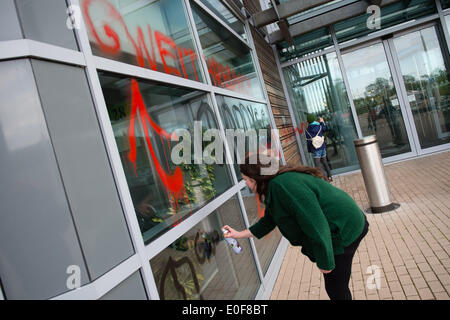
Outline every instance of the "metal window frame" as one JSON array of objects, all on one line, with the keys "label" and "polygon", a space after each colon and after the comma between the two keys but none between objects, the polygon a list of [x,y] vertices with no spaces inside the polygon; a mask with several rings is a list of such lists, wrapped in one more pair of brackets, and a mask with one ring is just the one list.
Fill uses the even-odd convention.
[{"label": "metal window frame", "polygon": [[[421,145],[413,114],[410,105],[405,84],[403,81],[398,81],[398,87],[404,102],[405,109],[404,111],[407,116],[408,125],[406,129],[408,134],[409,139],[413,141],[416,156],[419,156],[441,151],[449,148],[450,143],[442,144],[431,147],[423,148]],[[442,23],[442,20],[438,20],[416,26],[413,28],[406,29],[394,34],[393,38],[387,40],[390,53],[392,57],[392,64],[396,75],[395,79],[400,79],[402,78],[400,62],[396,51],[394,41],[397,38],[407,34],[419,31],[423,29],[434,27],[439,27],[439,23]],[[446,26],[441,24],[442,29],[446,29]],[[442,46],[440,40],[438,45]],[[439,35],[437,33],[438,39],[439,40]],[[443,58],[445,62],[445,57],[443,57]]]},{"label": "metal window frame", "polygon": [[[204,4],[199,0],[190,0],[200,7],[218,22],[248,47],[250,48],[250,46],[248,42],[244,39],[233,29],[224,21],[213,12]],[[228,6],[224,1],[220,0],[219,0],[225,7],[225,8],[229,10],[237,20],[241,22],[244,28],[244,33],[245,31],[245,22],[242,21],[241,18],[236,15]]]},{"label": "metal window frame", "polygon": [[338,42],[336,36],[333,26],[330,26],[330,30],[332,37],[339,66],[339,67],[346,91],[349,101],[353,118],[355,123],[357,134],[360,140],[363,136],[356,110],[354,103],[353,97],[351,92],[346,71],[343,61],[340,47],[338,46]]},{"label": "metal window frame", "polygon": [[[358,41],[345,44],[343,51],[338,48],[341,52],[340,57],[341,60],[343,54],[358,50],[376,44],[381,44],[385,52],[389,69],[391,73],[399,100],[403,117],[403,121],[411,151],[397,155],[382,158],[383,163],[390,163],[404,160],[423,155],[434,153],[448,149],[450,145],[449,143],[426,148],[421,148],[418,136],[417,129],[414,122],[414,118],[409,103],[404,82],[399,80],[402,78],[397,54],[393,43],[394,39],[404,35],[427,28],[440,25],[445,32],[445,20],[442,21],[443,15],[438,17],[438,14],[433,14],[418,20],[414,20],[404,23],[382,30],[383,32],[377,33],[377,37],[374,37],[373,34],[362,38]],[[392,33],[392,38],[385,40],[379,37]],[[348,81],[346,75],[344,83]],[[345,72],[345,67],[340,68]],[[350,86],[346,83],[346,88]],[[436,0],[437,4],[441,3]],[[358,128],[360,129],[358,122]]]},{"label": "metal window frame", "polygon": [[295,18],[294,17],[294,16],[288,18],[292,20],[288,22],[291,25],[293,25],[300,22],[307,20],[316,16],[321,15],[348,5],[359,0],[344,0],[333,4],[329,4],[319,9],[316,9],[312,8],[312,11]]},{"label": "metal window frame", "polygon": [[60,62],[72,65],[86,67],[86,63],[85,58],[82,52],[77,51],[57,46],[28,39],[17,39],[19,40],[0,41],[0,61],[3,60],[31,57],[36,57],[51,61]]},{"label": "metal window frame", "polygon": [[[252,57],[258,82],[263,89],[263,99],[217,87],[212,84],[207,72],[206,60],[201,55],[202,50],[189,2],[195,1],[199,6],[204,7],[198,0],[183,0],[184,10],[188,17],[188,23],[195,48],[199,54],[200,70],[204,77],[204,82],[199,82],[108,59],[94,55],[89,41],[88,32],[82,16],[79,29],[73,29],[78,46],[78,51],[28,39],[22,39],[7,41],[0,41],[0,61],[5,60],[27,58],[35,58],[82,67],[85,71],[108,158],[135,253],[130,257],[95,280],[79,288],[51,298],[53,300],[98,299],[112,290],[138,270],[141,274],[146,295],[150,299],[160,299],[150,264],[150,260],[193,226],[211,214],[232,197],[237,197],[244,225],[248,228],[249,224],[240,189],[245,188],[245,180],[238,181],[234,168],[228,163],[227,166],[231,180],[231,186],[220,195],[206,204],[190,217],[185,219],[178,227],[168,231],[145,246],[134,210],[133,204],[115,140],[100,82],[98,71],[106,71],[153,81],[164,84],[176,85],[202,91],[210,97],[224,145],[227,162],[232,163],[232,156],[225,138],[225,131],[216,99],[217,94],[242,100],[268,105],[267,94],[264,89],[254,46],[250,44],[252,39],[248,27],[248,21],[243,22],[242,18],[231,11],[237,19],[243,23],[248,41],[243,39],[223,21],[206,8],[202,8],[248,47]],[[253,240],[250,238],[251,248],[260,281],[258,292],[265,288],[265,282]],[[80,6],[80,0],[66,0],[67,5]],[[273,122],[272,109],[268,107],[269,119]],[[139,5],[152,3],[152,0],[142,0]],[[5,300],[4,294],[0,291],[0,300]],[[276,254],[280,255],[280,243]],[[228,8],[224,0],[219,0]],[[276,278],[275,272],[271,277]]]},{"label": "metal window frame", "polygon": [[[83,17],[81,17],[80,25],[80,29],[75,29],[75,33],[81,52],[84,54],[86,62],[86,72],[97,115],[111,167],[114,178],[129,230],[135,251],[139,259],[145,289],[148,297],[157,299],[159,298],[154,278],[152,275],[150,264],[145,262],[145,246],[140,231],[137,219],[134,212],[134,208],[119,154],[117,146],[115,142],[114,133],[110,122],[106,104],[100,82],[97,68],[89,41],[87,30]],[[79,0],[68,0],[69,5],[74,5],[80,7]],[[131,276],[133,269],[128,269]]]},{"label": "metal window frame", "polygon": [[[280,64],[281,68],[284,68],[301,62],[314,58],[322,56],[335,51],[335,47],[336,46],[332,45],[330,47],[320,51],[310,54],[305,55],[286,62],[284,62]],[[275,44],[274,47],[276,48]]]},{"label": "metal window frame", "polygon": [[376,40],[383,36],[405,30],[406,29],[426,23],[430,21],[438,19],[438,14],[434,14],[421,18],[417,20],[415,19],[377,31],[369,34],[360,38],[353,39],[342,43],[338,43],[338,45],[341,50],[349,48],[360,45],[368,42],[372,40]]},{"label": "metal window frame", "polygon": [[[245,30],[248,36],[252,55],[253,63],[255,67],[258,79],[263,92],[264,99],[266,100],[266,108],[269,115],[269,120],[272,130],[276,137],[275,141],[281,157],[281,161],[282,165],[286,165],[286,160],[279,136],[279,132],[273,115],[270,101],[265,84],[261,67],[258,58],[255,45],[253,38],[249,21],[246,21],[245,26]],[[277,263],[279,259],[279,255],[284,253],[287,246],[287,240],[283,237],[282,237],[274,254],[265,275],[263,271],[253,238],[250,238],[250,242],[253,250],[258,271],[259,272],[262,284],[260,289],[255,298],[259,299],[266,296],[267,292],[271,292],[275,282],[272,280],[273,276],[280,267]],[[242,193],[242,188],[238,195],[241,205],[246,214]],[[250,227],[247,214],[245,215],[244,220],[245,218],[246,228]]]},{"label": "metal window frame", "polygon": [[[280,65],[279,56],[275,45],[272,45],[272,50],[275,57],[276,62],[282,85],[283,89],[286,99],[290,116],[292,123],[294,129],[298,127],[297,122],[294,111],[292,105],[290,96],[287,87],[284,76],[283,69],[282,71],[282,66]],[[302,145],[300,135],[295,129],[295,134],[297,142],[298,147],[300,152],[300,156],[303,164],[306,165],[307,162],[305,154]]]},{"label": "metal window frame", "polygon": [[102,297],[113,289],[141,268],[139,255],[135,254],[111,270],[94,281],[79,288],[67,292],[63,294],[50,299],[51,300],[89,300],[98,299]]},{"label": "metal window frame", "polygon": [[441,27],[442,27],[447,46],[447,47],[450,51],[450,37],[448,29],[446,24],[445,17],[446,15],[450,15],[450,8],[448,8],[444,10],[442,7],[440,0],[435,0]]}]

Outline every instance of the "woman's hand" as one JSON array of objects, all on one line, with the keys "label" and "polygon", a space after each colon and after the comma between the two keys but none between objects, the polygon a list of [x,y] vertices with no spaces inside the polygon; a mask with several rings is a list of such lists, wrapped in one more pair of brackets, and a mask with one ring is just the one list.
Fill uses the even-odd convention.
[{"label": "woman's hand", "polygon": [[228,231],[227,233],[224,233],[224,237],[227,238],[241,239],[242,238],[248,238],[252,237],[252,236],[251,232],[247,229],[243,231],[239,232],[227,225],[223,226],[222,229],[224,229]]},{"label": "woman's hand", "polygon": [[225,238],[238,238],[239,236],[239,232],[227,225],[226,225],[221,228],[227,231],[224,235]]},{"label": "woman's hand", "polygon": [[334,270],[327,270],[319,269],[321,273],[326,274],[330,273]]}]

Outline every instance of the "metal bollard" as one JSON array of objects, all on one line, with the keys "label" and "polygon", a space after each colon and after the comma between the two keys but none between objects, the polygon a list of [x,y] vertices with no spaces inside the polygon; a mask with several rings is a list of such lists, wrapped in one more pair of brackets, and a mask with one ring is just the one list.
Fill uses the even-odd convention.
[{"label": "metal bollard", "polygon": [[392,202],[390,192],[383,165],[381,155],[375,135],[371,135],[360,139],[354,140],[354,143],[364,181],[370,204],[370,209],[366,212],[373,213],[380,213],[394,210],[400,206]]}]

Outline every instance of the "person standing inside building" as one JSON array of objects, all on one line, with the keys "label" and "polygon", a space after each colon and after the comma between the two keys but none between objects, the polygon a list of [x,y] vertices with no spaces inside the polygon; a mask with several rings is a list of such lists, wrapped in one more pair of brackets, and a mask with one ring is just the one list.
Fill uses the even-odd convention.
[{"label": "person standing inside building", "polygon": [[237,239],[255,237],[259,239],[270,233],[277,226],[283,235],[293,246],[302,246],[301,252],[314,262],[324,275],[326,291],[331,300],[351,300],[352,296],[348,285],[351,274],[352,261],[355,253],[361,241],[368,232],[369,225],[365,215],[354,200],[347,193],[324,181],[320,170],[312,167],[282,167],[273,174],[269,175],[261,175],[261,169],[269,167],[258,161],[253,165],[248,156],[244,164],[240,164],[240,170],[247,185],[265,204],[265,214],[259,221],[246,230],[238,231],[227,225],[222,227],[230,232],[224,236]]},{"label": "person standing inside building", "polygon": [[333,181],[330,168],[327,161],[326,156],[326,144],[324,140],[323,132],[327,129],[324,121],[321,116],[318,123],[312,116],[313,115],[308,115],[308,126],[305,132],[307,144],[307,148],[308,152],[313,154],[313,158],[315,167],[319,168],[324,174],[329,182]]}]

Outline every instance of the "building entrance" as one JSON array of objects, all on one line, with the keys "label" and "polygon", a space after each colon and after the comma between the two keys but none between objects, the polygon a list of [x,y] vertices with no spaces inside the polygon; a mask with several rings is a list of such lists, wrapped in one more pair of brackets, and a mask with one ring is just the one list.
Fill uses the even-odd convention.
[{"label": "building entrance", "polygon": [[443,42],[437,25],[433,24],[419,27],[413,30],[391,35],[387,38],[377,40],[356,48],[352,48],[342,51],[342,58],[348,81],[360,128],[363,136],[376,134],[383,158],[397,159],[431,152],[441,149],[442,145],[450,142],[450,132],[449,100],[450,88],[448,73],[447,49]]}]

